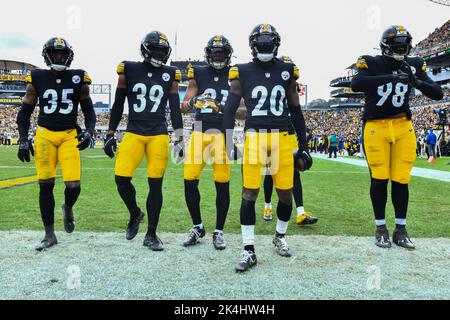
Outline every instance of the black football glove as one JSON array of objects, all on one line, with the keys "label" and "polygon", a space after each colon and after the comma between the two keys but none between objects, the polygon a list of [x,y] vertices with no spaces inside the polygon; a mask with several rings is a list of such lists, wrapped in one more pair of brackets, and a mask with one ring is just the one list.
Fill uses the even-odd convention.
[{"label": "black football glove", "polygon": [[178,164],[184,160],[185,154],[185,145],[183,141],[184,140],[178,140],[174,142],[173,150],[172,148],[174,159],[175,157],[176,164]]},{"label": "black football glove", "polygon": [[307,146],[299,146],[299,149],[294,156],[294,165],[295,169],[301,172],[308,170],[312,167],[313,163],[313,160],[309,152],[309,150]]},{"label": "black football glove", "polygon": [[114,158],[115,154],[117,150],[117,140],[114,135],[115,134],[108,134],[105,139],[104,146],[104,148],[103,148],[106,155],[111,158]]},{"label": "black football glove", "polygon": [[217,113],[221,112],[221,107],[222,107],[219,101],[213,98],[210,94],[204,93],[191,99],[190,100],[188,104],[191,109],[195,108],[200,109],[204,109],[209,107],[213,109]]},{"label": "black football glove", "polygon": [[77,138],[79,142],[77,146],[77,147],[80,151],[84,150],[90,146],[93,136],[93,130],[91,129],[87,129],[87,130],[82,132],[78,135],[75,137]]},{"label": "black football glove", "polygon": [[33,157],[34,155],[34,149],[32,143],[32,141],[27,139],[28,138],[20,138],[19,143],[18,158],[23,162],[30,162],[30,152]]}]

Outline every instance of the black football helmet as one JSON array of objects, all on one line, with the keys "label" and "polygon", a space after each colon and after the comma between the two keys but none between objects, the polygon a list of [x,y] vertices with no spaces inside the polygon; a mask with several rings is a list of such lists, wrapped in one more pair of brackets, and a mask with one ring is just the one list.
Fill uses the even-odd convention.
[{"label": "black football helmet", "polygon": [[228,66],[231,62],[231,58],[233,51],[230,43],[228,39],[221,35],[216,35],[209,40],[204,50],[205,52],[205,62],[216,70],[220,70]]},{"label": "black football helmet", "polygon": [[158,31],[152,31],[145,36],[141,43],[141,53],[145,61],[151,64],[156,67],[159,67],[167,62],[170,56],[172,50],[166,35]]},{"label": "black football helmet", "polygon": [[410,53],[412,48],[412,37],[408,31],[402,26],[396,26],[394,25],[385,30],[382,35],[380,42],[380,46],[383,56],[393,59],[397,61],[401,61],[405,60]]},{"label": "black football helmet", "polygon": [[56,71],[63,71],[68,69],[73,61],[74,53],[71,46],[65,39],[58,37],[53,37],[47,41],[44,45],[42,53],[44,59],[47,66]]},{"label": "black football helmet", "polygon": [[256,58],[262,62],[269,62],[277,56],[281,40],[279,35],[275,28],[269,24],[260,24],[254,28],[252,32],[249,37],[249,44],[252,51],[252,55]]}]

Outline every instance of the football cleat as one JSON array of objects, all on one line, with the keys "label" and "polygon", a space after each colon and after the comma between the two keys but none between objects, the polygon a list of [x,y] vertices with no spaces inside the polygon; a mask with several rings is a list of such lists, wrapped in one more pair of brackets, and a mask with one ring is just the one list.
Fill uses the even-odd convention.
[{"label": "football cleat", "polygon": [[38,251],[42,251],[47,249],[57,244],[58,243],[57,240],[56,235],[53,233],[49,235],[46,234],[46,235],[39,245],[35,248]]},{"label": "football cleat", "polygon": [[71,233],[73,232],[75,228],[73,212],[72,208],[70,208],[64,204],[62,206],[63,220],[64,224],[64,228],[67,233]]},{"label": "football cleat", "polygon": [[199,239],[204,237],[206,233],[205,229],[203,228],[200,229],[200,228],[195,227],[191,229],[190,233],[187,238],[183,243],[183,246],[187,247],[190,246],[197,245],[195,244],[199,243]]},{"label": "football cleat", "polygon": [[127,240],[131,240],[134,239],[137,234],[139,230],[139,224],[143,221],[145,214],[140,210],[139,216],[136,218],[131,217],[128,223],[128,225],[126,231],[126,238]]},{"label": "football cleat", "polygon": [[313,216],[312,217],[310,212],[304,212],[304,213],[296,217],[296,224],[299,225],[309,225],[314,224],[318,222],[318,218]]},{"label": "football cleat", "polygon": [[143,245],[147,247],[153,251],[162,251],[164,248],[163,243],[157,235],[151,235],[148,233],[147,233],[144,240]]},{"label": "football cleat", "polygon": [[396,228],[393,233],[393,242],[397,245],[404,248],[412,250],[415,249],[415,246],[411,241],[407,233],[407,232],[406,228]]},{"label": "football cleat", "polygon": [[382,225],[384,226],[377,226],[375,237],[376,238],[375,245],[381,248],[391,248],[391,242],[389,237],[389,233],[387,229],[386,225]]},{"label": "football cleat", "polygon": [[235,268],[236,272],[244,272],[246,271],[257,264],[257,260],[256,255],[254,252],[250,251],[243,251],[240,262],[237,264]]},{"label": "football cleat", "polygon": [[214,232],[213,237],[213,244],[216,250],[224,250],[226,247],[225,241],[223,235],[223,233],[219,232]]},{"label": "football cleat", "polygon": [[273,243],[275,246],[276,251],[280,256],[285,257],[291,257],[291,254],[290,254],[288,245],[285,237],[279,237],[275,236],[273,240]]},{"label": "football cleat", "polygon": [[265,208],[264,210],[263,219],[268,222],[268,221],[272,221],[273,217],[272,216],[272,209],[270,208]]}]

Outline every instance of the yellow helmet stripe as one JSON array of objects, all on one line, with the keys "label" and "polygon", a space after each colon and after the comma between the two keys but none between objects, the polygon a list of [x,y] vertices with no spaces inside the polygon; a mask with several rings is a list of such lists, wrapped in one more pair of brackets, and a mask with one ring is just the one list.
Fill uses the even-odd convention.
[{"label": "yellow helmet stripe", "polygon": [[62,45],[62,41],[61,38],[58,37],[57,40],[57,44],[58,46]]}]

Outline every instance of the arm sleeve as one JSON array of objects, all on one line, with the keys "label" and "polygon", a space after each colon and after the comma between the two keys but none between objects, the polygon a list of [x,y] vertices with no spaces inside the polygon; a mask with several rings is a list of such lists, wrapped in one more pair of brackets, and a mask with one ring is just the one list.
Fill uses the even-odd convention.
[{"label": "arm sleeve", "polygon": [[299,145],[303,147],[307,145],[306,130],[306,126],[303,114],[300,105],[296,106],[289,105],[288,107],[290,112],[292,122],[296,133],[299,140]]},{"label": "arm sleeve", "polygon": [[239,107],[241,99],[241,97],[231,92],[230,92],[226,101],[226,103],[224,109],[225,109],[223,121],[223,132],[226,133],[227,129],[234,129],[235,123],[235,116],[236,112]]},{"label": "arm sleeve", "polygon": [[21,109],[20,110],[17,116],[17,120],[19,135],[20,139],[25,138],[27,139],[30,126],[30,119],[33,112],[35,106],[28,104],[22,103]]},{"label": "arm sleeve", "polygon": [[427,72],[422,72],[418,74],[418,79],[421,80],[417,89],[421,91],[424,95],[433,100],[442,100],[444,95],[442,89],[439,84],[430,79],[426,73]]},{"label": "arm sleeve", "polygon": [[369,70],[369,65],[371,60],[371,56],[360,56],[357,61],[355,65],[358,72],[356,76],[352,80],[351,87],[354,92],[365,92],[373,88],[387,83],[393,81],[393,75],[383,75],[373,76]]},{"label": "arm sleeve", "polygon": [[110,115],[109,130],[116,131],[117,128],[120,122],[124,109],[124,105],[126,97],[126,89],[124,88],[117,88],[116,90],[114,103]]},{"label": "arm sleeve", "polygon": [[171,111],[170,115],[172,123],[173,129],[176,130],[183,129],[183,124],[180,106],[180,98],[178,94],[174,93],[170,93],[169,96],[169,106]]},{"label": "arm sleeve", "polygon": [[96,122],[96,115],[93,107],[92,98],[88,98],[81,101],[80,102],[81,109],[83,113],[85,118],[85,122],[86,130],[91,130],[92,132],[95,128]]},{"label": "arm sleeve", "polygon": [[373,88],[393,81],[393,75],[384,75],[374,76],[370,75],[368,71],[364,71],[360,70],[356,76],[352,80],[351,87],[354,92],[364,92],[369,90]]}]

